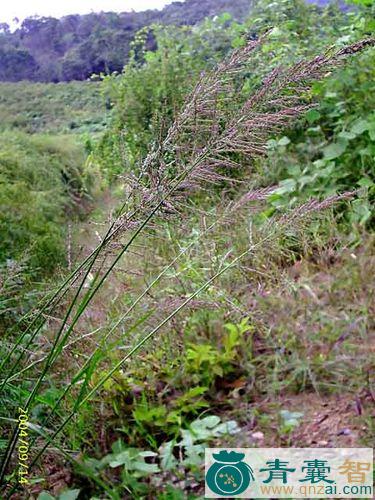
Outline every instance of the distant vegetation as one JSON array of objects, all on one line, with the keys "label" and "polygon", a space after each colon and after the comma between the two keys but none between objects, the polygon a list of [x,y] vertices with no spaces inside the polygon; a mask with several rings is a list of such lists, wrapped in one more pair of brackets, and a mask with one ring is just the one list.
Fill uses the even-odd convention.
[{"label": "distant vegetation", "polygon": [[[188,0],[184,2],[175,2],[165,7],[162,11],[152,10],[141,12],[126,12],[118,14],[112,12],[86,15],[69,15],[59,20],[48,17],[26,19],[14,33],[10,33],[9,28],[6,24],[0,24],[0,81],[14,81],[27,80],[49,82],[84,80],[94,73],[121,71],[128,58],[131,43],[137,31],[154,23],[195,25],[207,16],[211,16],[225,12],[231,13],[235,18],[242,19],[248,14],[251,4],[251,0]],[[149,47],[155,46],[154,40],[150,36]]]},{"label": "distant vegetation", "polygon": [[34,84],[21,82],[16,84],[0,83],[0,131],[10,128],[16,128],[29,133],[44,132],[82,133],[87,132],[93,133],[102,131],[106,124],[106,111],[104,106],[99,83],[92,82],[88,83],[74,82],[66,84]]},{"label": "distant vegetation", "polygon": [[82,170],[85,158],[82,148],[69,137],[59,136],[27,135],[21,132],[9,131],[0,134],[0,173],[1,177],[0,198],[1,208],[0,229],[2,237],[0,244],[0,260],[30,261],[33,270],[43,274],[50,272],[56,265],[63,262],[65,253],[63,236],[64,232],[64,213],[68,206],[69,197],[79,198],[83,190]]},{"label": "distant vegetation", "polygon": [[107,112],[100,90],[100,83],[74,82],[67,84],[0,83],[0,277],[0,315],[3,322],[16,317],[34,303],[36,282],[51,277],[56,270],[67,265],[67,222],[86,212],[93,179],[86,161],[96,137],[106,126]]}]

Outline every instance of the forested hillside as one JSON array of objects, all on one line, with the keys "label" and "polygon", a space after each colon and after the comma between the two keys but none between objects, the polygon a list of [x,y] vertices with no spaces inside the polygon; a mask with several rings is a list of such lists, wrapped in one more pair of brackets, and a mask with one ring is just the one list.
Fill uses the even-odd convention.
[{"label": "forested hillside", "polygon": [[[82,80],[94,73],[121,71],[128,58],[130,44],[138,30],[154,23],[184,25],[193,25],[201,21],[206,17],[229,11],[237,20],[244,19],[250,10],[251,0],[188,0],[184,2],[175,2],[165,7],[162,11],[152,10],[141,12],[126,12],[119,14],[113,12],[83,15],[70,15],[61,19],[47,18],[33,18],[25,19],[20,28],[10,34],[8,25],[0,24],[0,80],[7,81],[29,80],[49,82]],[[155,42],[151,36],[148,46],[153,47]]]},{"label": "forested hillside", "polygon": [[[203,500],[205,493],[205,448],[360,448],[373,446],[374,362],[375,36],[375,3],[371,0],[354,0],[345,10],[338,3],[325,8],[300,0],[257,0],[247,16],[243,12],[248,2],[232,0],[220,15],[199,20],[187,14],[206,3],[187,1],[158,13],[148,12],[128,42],[125,69],[91,81],[62,83],[10,82],[0,84],[0,498],[14,500]],[[58,78],[66,52],[57,44],[45,59],[40,45],[37,63],[47,68],[56,63]],[[77,48],[102,31],[97,27],[73,47],[74,34],[66,39],[76,65],[88,55]],[[78,17],[77,26],[85,20],[110,19],[110,15]],[[10,76],[20,74],[23,64],[9,65]],[[167,23],[154,24],[154,15],[166,16]],[[21,34],[2,34],[8,42]],[[175,13],[184,11],[186,26]],[[256,481],[268,481],[255,470]]]}]

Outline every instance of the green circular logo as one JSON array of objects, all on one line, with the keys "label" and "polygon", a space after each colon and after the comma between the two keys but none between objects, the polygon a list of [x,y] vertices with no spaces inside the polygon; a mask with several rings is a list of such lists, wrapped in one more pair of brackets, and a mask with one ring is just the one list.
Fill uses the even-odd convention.
[{"label": "green circular logo", "polygon": [[221,496],[231,496],[243,493],[254,479],[253,471],[249,465],[242,461],[245,456],[243,453],[229,452],[225,450],[213,455],[215,462],[209,469],[206,474],[206,483],[213,492]]}]

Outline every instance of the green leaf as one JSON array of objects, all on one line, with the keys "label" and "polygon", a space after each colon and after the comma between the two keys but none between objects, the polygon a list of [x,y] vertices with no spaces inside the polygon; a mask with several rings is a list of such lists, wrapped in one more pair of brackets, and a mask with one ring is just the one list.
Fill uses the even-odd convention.
[{"label": "green leaf", "polygon": [[338,134],[339,139],[340,138],[346,140],[350,140],[354,139],[357,135],[356,134],[352,132],[343,131]]},{"label": "green leaf", "polygon": [[314,176],[306,175],[299,177],[299,184],[301,189],[306,185],[311,183],[314,179]]},{"label": "green leaf", "polygon": [[40,493],[37,500],[55,500],[55,497],[44,491]]},{"label": "green leaf", "polygon": [[268,36],[270,37],[268,38],[279,38],[283,33],[281,29],[277,27],[274,27],[271,32]]},{"label": "green leaf", "polygon": [[150,474],[151,473],[159,472],[158,464],[151,464],[147,463],[144,459],[148,457],[155,457],[158,455],[156,452],[139,450],[134,448],[129,448],[124,451],[116,455],[112,455],[111,460],[109,464],[111,468],[115,468],[121,466],[123,466],[130,471],[133,471]]},{"label": "green leaf", "polygon": [[371,140],[374,141],[375,141],[375,123],[372,123],[368,130],[369,135]]},{"label": "green leaf", "polygon": [[114,443],[113,443],[112,447],[111,447],[114,454],[119,453],[126,450],[126,446],[122,440],[123,439],[119,439]]},{"label": "green leaf", "polygon": [[360,179],[357,184],[362,187],[372,187],[374,184],[372,180],[364,177]]},{"label": "green leaf", "polygon": [[128,450],[125,451],[116,455],[112,456],[112,460],[109,463],[109,464],[111,468],[115,468],[124,465],[127,467],[129,467],[131,459]]},{"label": "green leaf", "polygon": [[201,439],[194,434],[193,434],[191,430],[183,429],[180,430],[182,439],[179,444],[179,445],[187,447],[192,446],[196,440],[197,440]]},{"label": "green leaf", "polygon": [[204,458],[204,453],[205,449],[204,445],[198,444],[199,445],[194,445],[187,448],[186,451],[186,457],[183,461],[183,465],[187,467],[195,466],[199,466],[203,464]]},{"label": "green leaf", "polygon": [[67,490],[63,492],[59,495],[59,500],[75,500],[78,498],[80,491],[80,489],[73,489],[71,490]]},{"label": "green leaf", "polygon": [[372,215],[372,212],[367,201],[362,199],[357,199],[352,202],[352,210],[351,217],[352,221],[357,223],[361,225],[363,225],[369,220]]},{"label": "green leaf", "polygon": [[233,435],[239,433],[241,430],[236,421],[231,420],[223,423],[219,424],[214,430],[215,437],[219,437],[223,435]]},{"label": "green leaf", "polygon": [[208,387],[201,386],[197,386],[197,387],[190,388],[187,392],[178,398],[176,399],[187,401],[194,398],[202,395],[207,392],[208,388]]},{"label": "green leaf", "polygon": [[370,128],[370,124],[368,121],[361,119],[357,121],[356,121],[354,125],[352,126],[351,131],[353,134],[358,135],[359,135],[366,131]]},{"label": "green leaf", "polygon": [[[235,421],[231,421],[220,423],[220,417],[216,416],[209,416],[202,419],[198,419],[193,422],[190,427],[190,431],[193,437],[193,441],[202,440],[206,440],[223,435],[228,434],[234,434],[238,432],[238,426]],[[191,436],[186,435],[187,442],[190,440]]]},{"label": "green leaf", "polygon": [[373,5],[374,1],[375,0],[351,0],[352,3],[355,4],[366,6],[370,6]]},{"label": "green leaf", "polygon": [[290,179],[286,179],[282,180],[279,184],[279,187],[275,190],[274,194],[278,194],[280,195],[294,192],[296,189],[297,184],[295,180],[296,179],[288,178]]},{"label": "green leaf", "polygon": [[341,141],[339,142],[333,143],[328,146],[323,150],[324,154],[324,157],[329,160],[331,160],[340,157],[345,151],[347,146],[347,142]]},{"label": "green leaf", "polygon": [[292,177],[299,176],[301,173],[301,167],[298,165],[291,165],[287,167],[287,171],[289,175],[294,176]]},{"label": "green leaf", "polygon": [[306,113],[306,117],[307,121],[311,124],[320,119],[321,116],[319,112],[315,109],[311,109]]},{"label": "green leaf", "polygon": [[303,416],[305,414],[298,412],[291,412],[287,410],[280,410],[280,415],[284,421],[284,424],[288,427],[294,427],[298,425],[300,420]]},{"label": "green leaf", "polygon": [[146,463],[145,461],[133,461],[132,464],[131,469],[135,471],[150,474],[152,474],[160,472],[160,470],[157,464]]},{"label": "green leaf", "polygon": [[228,12],[225,12],[223,13],[218,17],[219,21],[224,22],[230,21],[232,19],[232,15]]},{"label": "green leaf", "polygon": [[208,428],[212,428],[219,424],[221,419],[217,416],[213,415],[212,416],[208,416],[202,419],[194,421],[192,424],[193,428],[199,426],[197,425]]},{"label": "green leaf", "polygon": [[284,136],[278,141],[278,145],[281,146],[285,146],[289,144],[291,142],[289,138],[285,136]]},{"label": "green leaf", "polygon": [[159,448],[159,452],[161,468],[164,470],[171,470],[175,468],[177,466],[178,462],[173,453],[174,448],[176,443],[174,442],[176,441],[170,441],[165,443]]},{"label": "green leaf", "polygon": [[246,45],[246,40],[242,37],[238,36],[240,37],[236,37],[232,42],[232,47],[235,48],[241,47]]},{"label": "green leaf", "polygon": [[267,141],[266,145],[267,149],[271,150],[276,148],[278,144],[278,143],[275,139],[271,139]]},{"label": "green leaf", "polygon": [[151,451],[140,451],[139,454],[139,456],[146,458],[149,457],[155,457],[159,455],[155,452]]}]

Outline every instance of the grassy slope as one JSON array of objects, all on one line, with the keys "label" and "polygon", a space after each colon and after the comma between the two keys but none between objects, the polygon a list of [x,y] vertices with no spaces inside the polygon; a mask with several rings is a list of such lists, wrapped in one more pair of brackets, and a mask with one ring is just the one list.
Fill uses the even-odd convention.
[{"label": "grassy slope", "polygon": [[106,124],[104,108],[100,92],[100,83],[90,82],[77,82],[50,84],[22,82],[18,83],[0,83],[0,130],[11,128],[16,128],[29,133],[43,132],[58,133],[72,133],[95,132],[102,131]]},{"label": "grassy slope", "polygon": [[[106,111],[98,83],[76,82],[65,84],[34,84],[23,82],[15,84],[0,84],[0,225],[1,237],[0,250],[1,292],[0,311],[6,313],[4,317],[13,321],[33,303],[33,282],[51,275],[60,266],[66,264],[66,221],[81,212],[94,181],[86,166],[87,150],[90,146],[85,134],[90,132],[91,139],[105,127]],[[22,291],[31,290],[25,298]]]}]

